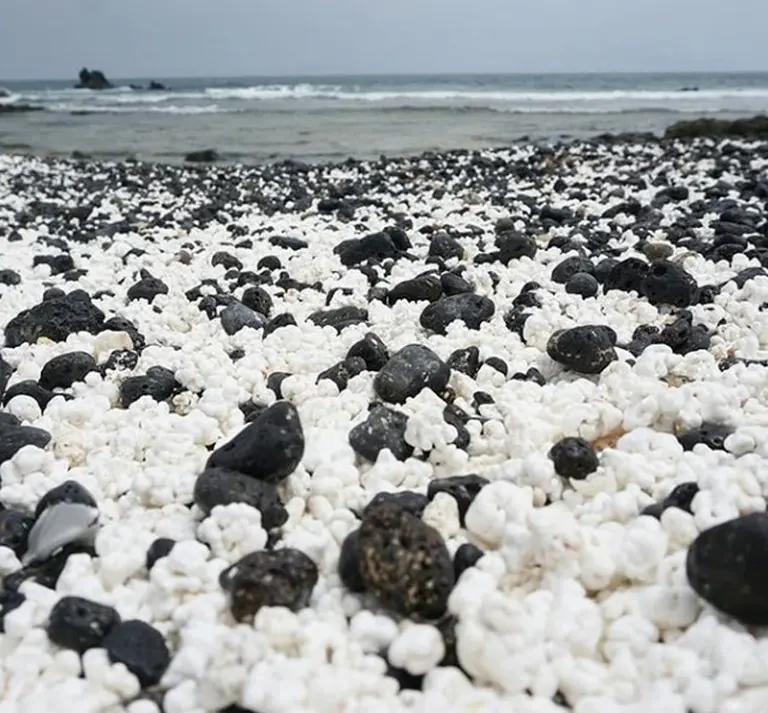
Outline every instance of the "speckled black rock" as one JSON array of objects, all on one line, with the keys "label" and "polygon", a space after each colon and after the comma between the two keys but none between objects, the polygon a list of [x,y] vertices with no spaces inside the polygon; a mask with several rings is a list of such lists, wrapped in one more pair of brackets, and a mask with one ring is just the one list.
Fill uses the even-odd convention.
[{"label": "speckled black rock", "polygon": [[599,462],[597,454],[590,442],[578,437],[566,437],[554,444],[549,452],[549,457],[553,461],[555,472],[560,476],[579,480],[584,479],[598,468]]},{"label": "speckled black rock", "polygon": [[701,532],[689,547],[686,563],[686,572],[689,583],[696,593],[716,608],[747,625],[768,626],[768,513],[761,512],[749,514],[723,523]]},{"label": "speckled black rock", "polygon": [[386,503],[395,504],[413,515],[420,518],[429,501],[426,495],[413,491],[405,490],[396,492],[382,492],[378,493],[368,502],[363,511],[362,516],[364,517],[374,508]]},{"label": "speckled black rock", "polygon": [[652,263],[643,278],[640,287],[641,293],[654,305],[666,304],[682,308],[688,306],[695,301],[698,289],[698,285],[693,277],[681,267],[675,263],[668,260],[659,260]]},{"label": "speckled black rock", "polygon": [[455,579],[458,580],[462,573],[476,564],[485,554],[479,547],[471,543],[464,543],[455,551],[453,562]]},{"label": "speckled black rock", "polygon": [[448,598],[454,585],[453,564],[445,543],[437,531],[397,505],[389,503],[371,509],[362,520],[359,532],[360,573],[367,590],[385,607],[401,615],[422,619],[436,619],[446,612]]},{"label": "speckled black rock", "polygon": [[16,609],[23,604],[26,599],[25,595],[20,592],[12,590],[6,590],[4,591],[0,591],[0,633],[5,633],[5,616]]},{"label": "speckled black rock", "polygon": [[35,520],[23,511],[10,510],[0,510],[0,546],[8,547],[19,557],[26,551],[29,532]]},{"label": "speckled black rock", "polygon": [[594,274],[594,263],[589,259],[578,255],[574,255],[566,258],[555,266],[552,271],[551,276],[552,281],[561,284],[565,284],[575,275],[579,273]]},{"label": "speckled black rock", "polygon": [[696,445],[702,444],[713,450],[725,450],[725,440],[733,433],[735,429],[729,426],[723,424],[709,423],[703,423],[700,427],[692,429],[677,436],[678,441],[683,447],[687,451],[693,450]]},{"label": "speckled black rock", "polygon": [[344,329],[350,326],[367,322],[368,318],[368,310],[352,306],[347,306],[329,310],[322,310],[314,313],[309,316],[307,320],[321,327],[330,326],[340,333]]},{"label": "speckled black rock", "polygon": [[136,352],[129,350],[112,350],[101,370],[105,373],[111,370],[131,370],[135,368],[138,363],[139,356]]},{"label": "speckled black rock", "polygon": [[413,278],[399,283],[389,290],[386,297],[386,303],[390,305],[394,304],[399,301],[423,301],[434,302],[440,299],[444,295],[440,278],[435,273],[430,273]]},{"label": "speckled black rock", "polygon": [[176,543],[172,538],[158,538],[152,542],[147,551],[145,558],[145,566],[148,571],[152,569],[155,564],[158,560],[168,556],[171,552]]},{"label": "speckled black rock", "polygon": [[70,388],[74,382],[84,381],[86,374],[98,370],[96,361],[89,353],[77,351],[60,355],[52,358],[43,367],[38,382],[41,387],[50,390],[57,388]]},{"label": "speckled black rock", "polygon": [[123,408],[127,408],[133,403],[144,396],[148,396],[158,402],[162,402],[169,398],[179,389],[179,385],[171,371],[163,367],[155,366],[149,368],[144,376],[135,376],[124,379],[120,386],[120,402]]},{"label": "speckled black rock", "polygon": [[26,446],[33,446],[43,449],[50,443],[52,437],[50,433],[40,428],[28,426],[17,426],[0,429],[0,464],[9,460],[20,450]]},{"label": "speckled black rock", "polygon": [[305,442],[303,429],[295,406],[287,401],[278,401],[260,413],[255,420],[239,432],[234,438],[214,451],[208,460],[206,468],[222,467],[237,471],[267,482],[277,483],[285,478],[295,470],[304,454]]},{"label": "speckled black rock", "polygon": [[462,293],[457,295],[444,297],[426,307],[422,312],[420,318],[420,323],[423,328],[442,335],[446,334],[447,328],[451,323],[457,320],[461,321],[470,329],[478,330],[481,324],[491,319],[495,311],[495,306],[492,300],[487,297],[472,293]]},{"label": "speckled black rock", "polygon": [[371,410],[365,420],[352,428],[349,433],[349,444],[356,453],[374,463],[382,449],[388,449],[397,460],[403,461],[413,454],[414,448],[405,441],[405,432],[409,416],[379,404]]},{"label": "speckled black rock", "polygon": [[614,347],[616,343],[616,336],[612,329],[601,325],[584,325],[572,328],[556,331],[550,338],[547,344],[547,353],[553,360],[574,371],[585,374],[597,374],[603,371],[609,364],[618,358]]},{"label": "speckled black rock", "polygon": [[390,357],[387,347],[379,337],[373,332],[369,332],[360,340],[351,346],[346,356],[347,359],[358,357],[363,359],[366,365],[366,369],[370,371],[378,371],[386,364]]},{"label": "speckled black rock", "polygon": [[452,369],[463,373],[473,378],[477,376],[480,366],[480,357],[478,347],[474,346],[455,350],[449,357],[446,363]]},{"label": "speckled black rock", "polygon": [[566,292],[570,294],[576,294],[584,298],[589,298],[597,295],[599,287],[598,281],[594,276],[584,272],[580,272],[572,276],[567,282],[565,286]]},{"label": "speckled black rock", "polygon": [[46,628],[46,632],[50,641],[60,647],[73,650],[81,654],[90,649],[102,647],[105,639],[111,630],[120,623],[119,613],[112,607],[77,596],[65,596],[56,603],[51,611]]},{"label": "speckled black rock", "polygon": [[670,508],[677,508],[689,513],[692,512],[691,508],[692,502],[695,496],[699,491],[699,485],[695,482],[686,482],[678,485],[671,491],[667,497],[660,501],[652,504],[643,509],[640,514],[651,516],[659,520],[664,511]]},{"label": "speckled black rock", "polygon": [[215,506],[242,503],[252,506],[261,512],[262,526],[267,530],[278,527],[287,521],[288,513],[280,502],[276,486],[272,483],[263,481],[236,471],[221,467],[212,467],[205,470],[198,476],[194,489],[194,501],[207,516]]},{"label": "speckled black rock", "polygon": [[34,514],[35,519],[39,518],[43,511],[52,506],[62,502],[85,505],[93,508],[97,508],[97,502],[91,493],[82,485],[76,481],[69,479],[49,490],[41,497],[36,506]]},{"label": "speckled black rock", "polygon": [[314,562],[304,553],[294,548],[284,548],[278,550],[257,552],[247,555],[221,573],[219,581],[223,589],[231,594],[231,612],[237,621],[242,621],[253,616],[263,606],[282,606],[296,612],[308,605],[313,590],[318,580],[318,569]]},{"label": "speckled black rock", "polygon": [[404,347],[394,354],[374,378],[374,390],[382,400],[392,403],[404,403],[408,398],[418,395],[423,388],[429,388],[439,394],[443,392],[450,378],[450,368],[428,347],[418,344],[411,344]]},{"label": "speckled black rock", "polygon": [[636,257],[631,257],[623,260],[614,265],[608,274],[604,277],[604,285],[605,291],[616,290],[627,292],[635,291],[639,294],[642,292],[642,286],[643,280],[649,269],[648,263]]},{"label": "speckled black rock", "polygon": [[111,663],[123,663],[129,671],[137,677],[142,687],[147,687],[158,683],[169,666],[171,659],[170,651],[161,633],[149,624],[139,620],[127,620],[113,627],[103,642]]},{"label": "speckled black rock", "polygon": [[427,497],[431,502],[438,493],[445,493],[452,496],[456,501],[458,506],[460,522],[463,527],[466,513],[474,500],[483,488],[490,482],[486,479],[476,474],[468,474],[435,479],[429,482],[427,493]]},{"label": "speckled black rock", "polygon": [[26,343],[34,343],[42,336],[56,342],[64,341],[71,334],[82,331],[97,335],[104,324],[104,313],[92,304],[90,296],[84,290],[76,290],[63,297],[48,300],[20,313],[8,322],[5,328],[5,346],[13,348]]},{"label": "speckled black rock", "polygon": [[337,568],[338,573],[342,583],[349,592],[356,593],[361,593],[365,591],[365,584],[360,573],[359,550],[359,530],[357,529],[348,534],[342,543]]},{"label": "speckled black rock", "polygon": [[128,300],[132,301],[144,299],[151,303],[159,295],[168,294],[169,290],[168,286],[161,280],[152,276],[143,277],[129,288],[126,294]]},{"label": "speckled black rock", "polygon": [[7,389],[2,399],[3,405],[7,405],[14,397],[21,395],[29,396],[35,400],[43,412],[48,404],[56,395],[51,391],[42,387],[36,382],[32,380],[24,380],[15,383]]},{"label": "speckled black rock", "polygon": [[333,381],[340,391],[344,390],[347,386],[350,379],[366,370],[366,362],[360,357],[351,357],[340,362],[319,373],[317,378],[317,382],[326,379]]}]

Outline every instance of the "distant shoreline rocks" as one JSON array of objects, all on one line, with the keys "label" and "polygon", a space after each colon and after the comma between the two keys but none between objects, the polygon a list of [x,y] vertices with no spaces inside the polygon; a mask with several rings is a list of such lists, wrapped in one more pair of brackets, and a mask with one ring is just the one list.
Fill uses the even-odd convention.
[{"label": "distant shoreline rocks", "polygon": [[9,114],[17,114],[22,113],[44,111],[44,107],[35,105],[25,104],[0,103],[0,115]]},{"label": "distant shoreline rocks", "polygon": [[[79,73],[79,80],[75,87],[77,89],[103,90],[114,88],[114,85],[109,81],[101,70],[90,70],[84,67]],[[132,84],[129,85],[131,89],[139,91],[167,91],[168,87],[162,83],[152,79],[147,86]]]},{"label": "distant shoreline rocks", "polygon": [[663,135],[665,139],[723,138],[738,138],[760,140],[768,140],[768,116],[764,114],[742,119],[727,120],[705,117],[677,122],[668,127]]}]

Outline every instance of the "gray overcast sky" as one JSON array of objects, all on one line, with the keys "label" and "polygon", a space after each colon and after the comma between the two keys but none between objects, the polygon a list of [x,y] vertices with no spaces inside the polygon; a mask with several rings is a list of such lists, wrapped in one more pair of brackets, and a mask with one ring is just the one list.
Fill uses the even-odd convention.
[{"label": "gray overcast sky", "polygon": [[768,70],[768,0],[468,0],[0,0],[0,78],[71,78],[84,65],[101,69],[110,77],[156,77],[295,74],[437,72],[658,71]]}]

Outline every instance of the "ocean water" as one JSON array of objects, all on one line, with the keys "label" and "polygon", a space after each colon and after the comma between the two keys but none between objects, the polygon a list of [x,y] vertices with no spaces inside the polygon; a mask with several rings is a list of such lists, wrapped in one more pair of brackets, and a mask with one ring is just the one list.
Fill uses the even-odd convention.
[{"label": "ocean water", "polygon": [[63,81],[0,82],[9,95],[0,101],[42,106],[44,111],[19,114],[0,114],[0,151],[63,155],[78,151],[94,157],[116,159],[134,156],[142,159],[177,162],[189,151],[210,148],[217,150],[224,160],[251,163],[286,159],[322,161],[418,153],[427,150],[498,147],[522,140],[554,140],[589,137],[606,132],[643,131],[662,132],[666,126],[682,118],[704,115],[734,118],[768,111],[768,73],[732,74],[658,74],[317,77],[257,77],[202,79],[154,79],[168,86],[167,91],[136,90],[131,85],[148,85],[149,78],[113,80],[116,88],[104,91],[79,90]]}]

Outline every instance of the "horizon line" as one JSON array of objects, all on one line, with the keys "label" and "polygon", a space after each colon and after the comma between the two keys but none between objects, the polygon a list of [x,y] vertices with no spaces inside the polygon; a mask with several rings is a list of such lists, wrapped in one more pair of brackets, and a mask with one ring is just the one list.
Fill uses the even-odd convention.
[{"label": "horizon line", "polygon": [[[631,69],[633,70],[545,71],[532,71],[430,72],[412,71],[400,72],[342,73],[314,72],[302,73],[194,75],[140,75],[126,76],[103,74],[113,82],[143,79],[156,80],[205,80],[240,79],[351,78],[447,77],[510,77],[543,76],[556,77],[637,75],[654,76],[674,75],[681,76],[695,76],[708,75],[713,76],[763,74],[768,74],[767,69],[713,70],[647,70]],[[77,73],[64,77],[34,77],[0,78],[0,82],[48,82],[77,81]]]}]

